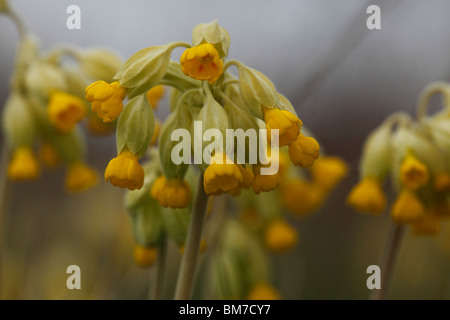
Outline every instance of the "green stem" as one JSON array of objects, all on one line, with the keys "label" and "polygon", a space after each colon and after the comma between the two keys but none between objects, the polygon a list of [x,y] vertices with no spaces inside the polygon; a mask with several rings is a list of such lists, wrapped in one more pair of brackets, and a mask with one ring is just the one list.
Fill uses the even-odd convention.
[{"label": "green stem", "polygon": [[158,300],[162,299],[162,294],[164,286],[165,274],[166,270],[167,252],[167,236],[165,236],[161,244],[158,249],[158,254],[157,258],[155,286],[152,294],[153,300]]},{"label": "green stem", "polygon": [[404,231],[406,227],[402,225],[395,224],[391,230],[390,236],[385,249],[381,266],[380,265],[381,273],[381,288],[377,290],[375,289],[371,295],[370,300],[384,300],[387,294],[395,268],[396,263],[398,258],[399,251],[403,237]]},{"label": "green stem", "polygon": [[175,295],[175,300],[189,300],[192,290],[192,286],[197,262],[199,254],[201,240],[205,218],[205,214],[207,205],[207,196],[204,191],[203,182],[203,174],[199,174],[196,197],[191,217],[186,243],[185,250],[182,259],[178,277]]},{"label": "green stem", "polygon": [[450,103],[450,86],[447,82],[437,81],[439,82],[434,82],[425,87],[421,93],[419,97],[418,102],[416,113],[417,119],[421,119],[422,117],[426,116],[428,110],[429,100],[434,94],[439,93],[443,95],[444,99],[444,103],[447,107]]}]

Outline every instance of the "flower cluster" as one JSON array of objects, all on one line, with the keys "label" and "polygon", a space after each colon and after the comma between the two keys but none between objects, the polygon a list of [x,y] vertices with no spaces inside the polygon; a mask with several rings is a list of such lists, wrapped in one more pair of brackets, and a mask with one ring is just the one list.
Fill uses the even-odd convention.
[{"label": "flower cluster", "polygon": [[[393,114],[371,133],[365,144],[360,166],[360,174],[361,180],[351,191],[347,198],[348,203],[358,211],[376,214],[382,213],[387,205],[386,196],[382,187],[383,182],[390,173],[393,187],[398,193],[396,198],[390,209],[391,215],[394,221],[399,224],[409,224],[417,235],[433,235],[439,232],[440,220],[450,215],[450,204],[449,200],[450,192],[450,115],[448,102],[450,95],[450,85],[443,83],[434,83],[425,88],[419,100],[417,122],[404,113]],[[443,111],[430,116],[426,116],[426,110],[430,96],[435,93],[442,93],[445,99],[446,105]]]}]

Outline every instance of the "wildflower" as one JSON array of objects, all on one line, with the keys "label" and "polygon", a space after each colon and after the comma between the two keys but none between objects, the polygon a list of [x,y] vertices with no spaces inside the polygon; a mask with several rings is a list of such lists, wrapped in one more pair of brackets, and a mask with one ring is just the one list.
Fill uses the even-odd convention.
[{"label": "wildflower", "polygon": [[[210,164],[207,168],[204,173],[204,188],[207,195],[219,195],[225,192],[227,192],[239,186],[239,184],[243,182],[243,177],[241,172],[238,166],[232,162],[230,158],[225,154],[220,153],[216,153],[210,160]],[[220,159],[222,159],[222,163],[218,163]]]},{"label": "wildflower", "polygon": [[78,122],[85,116],[86,112],[85,105],[83,101],[79,98],[75,96],[60,91],[56,91],[51,93],[47,111],[51,123],[60,131],[64,133],[71,131]]},{"label": "wildflower", "polygon": [[428,170],[426,165],[420,161],[410,152],[406,156],[401,165],[400,170],[400,179],[405,187],[411,190],[415,190],[422,186],[428,182],[429,176]]},{"label": "wildflower", "polygon": [[279,171],[277,173],[270,175],[261,175],[260,172],[262,166],[260,165],[254,165],[253,168],[254,175],[253,184],[253,191],[258,195],[261,191],[266,192],[270,191],[276,188],[280,185],[281,181],[281,175]]},{"label": "wildflower", "polygon": [[281,298],[280,293],[273,287],[265,283],[260,283],[253,286],[253,287],[250,291],[247,296],[247,300],[280,300]]},{"label": "wildflower", "polygon": [[53,145],[48,142],[45,142],[41,147],[41,157],[43,164],[47,167],[52,169],[57,168],[60,164],[60,159],[59,155],[57,151],[53,146]]},{"label": "wildflower", "polygon": [[391,209],[391,214],[393,219],[398,223],[408,223],[416,221],[425,216],[425,209],[423,205],[419,199],[414,195],[414,193],[408,190],[402,190],[398,196]]},{"label": "wildflower", "polygon": [[164,207],[179,208],[186,208],[188,205],[192,196],[191,190],[189,185],[186,181],[177,179],[173,179],[167,180],[163,174],[155,181],[151,189],[151,196],[157,200],[160,205]]},{"label": "wildflower", "polygon": [[164,87],[160,85],[157,85],[147,91],[147,98],[150,103],[150,104],[154,110],[157,109],[158,105],[158,103],[161,99],[164,93]]},{"label": "wildflower", "polygon": [[333,189],[338,182],[347,174],[348,168],[347,164],[340,158],[331,156],[326,156],[328,157],[323,157],[317,160],[311,168],[311,174],[314,181],[317,185],[327,190]]},{"label": "wildflower", "polygon": [[248,166],[244,168],[241,164],[238,164],[239,171],[241,172],[243,178],[242,182],[238,185],[238,187],[232,189],[228,192],[232,195],[239,195],[241,192],[242,188],[248,189],[252,186],[254,178],[254,174],[252,169]]},{"label": "wildflower", "polygon": [[268,139],[269,143],[271,140],[271,129],[279,129],[278,133],[279,141],[278,146],[282,147],[287,145],[296,140],[296,139],[300,132],[300,126],[302,126],[302,122],[298,117],[286,110],[281,110],[277,108],[270,108],[262,107],[264,115],[264,120],[266,124]]},{"label": "wildflower", "polygon": [[281,220],[270,222],[265,231],[264,235],[264,239],[266,247],[271,251],[277,253],[283,253],[293,248],[297,244],[298,240],[298,232],[291,226],[285,222]]},{"label": "wildflower", "polygon": [[209,43],[205,43],[188,49],[186,49],[183,53],[180,59],[181,68],[184,74],[198,80],[208,80],[209,83],[213,83],[223,74],[223,63],[218,52],[212,44]]},{"label": "wildflower", "polygon": [[114,120],[119,116],[123,109],[123,101],[125,98],[127,93],[125,88],[121,87],[119,82],[114,82],[110,84],[103,81],[98,81],[88,86],[85,90],[86,96],[86,100],[92,103],[92,111],[96,113],[98,117],[102,119],[105,122],[110,122]]},{"label": "wildflower", "polygon": [[435,175],[433,182],[434,189],[439,192],[445,192],[450,190],[450,174],[449,174],[445,172],[442,172]]},{"label": "wildflower", "polygon": [[386,197],[380,185],[380,182],[376,178],[370,177],[366,177],[361,181],[352,189],[347,198],[347,203],[353,207],[357,211],[369,213],[378,214],[384,211],[386,204]]},{"label": "wildflower", "polygon": [[157,248],[153,247],[146,247],[138,245],[137,244],[134,250],[134,258],[137,265],[141,267],[149,267],[153,265],[157,258]]},{"label": "wildflower", "polygon": [[95,170],[92,169],[92,168],[80,161],[78,161],[69,165],[67,171],[65,179],[65,186],[67,190],[73,192],[86,190],[96,184],[98,180],[98,176]]},{"label": "wildflower", "polygon": [[144,171],[138,162],[138,157],[125,148],[124,150],[120,152],[118,156],[110,161],[105,171],[105,181],[110,180],[111,184],[123,188],[128,188],[129,190],[133,190],[142,188],[144,180]]},{"label": "wildflower", "polygon": [[318,209],[324,201],[325,195],[324,191],[319,187],[312,183],[302,179],[296,179],[287,182],[283,185],[281,195],[282,202],[288,211],[298,216],[302,217]]},{"label": "wildflower", "polygon": [[305,137],[303,134],[299,134],[296,138],[296,140],[290,143],[288,152],[291,160],[294,165],[304,167],[310,167],[319,156],[320,146],[314,138],[310,137]]},{"label": "wildflower", "polygon": [[10,161],[7,172],[9,179],[19,181],[26,180],[34,180],[38,178],[39,174],[39,166],[37,160],[32,151],[30,147],[24,147],[20,147],[14,150],[11,161]]}]

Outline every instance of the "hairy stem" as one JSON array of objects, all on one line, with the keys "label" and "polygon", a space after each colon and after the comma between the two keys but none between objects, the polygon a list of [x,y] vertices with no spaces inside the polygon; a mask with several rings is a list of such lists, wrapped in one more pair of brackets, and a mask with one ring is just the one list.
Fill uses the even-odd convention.
[{"label": "hairy stem", "polygon": [[154,300],[159,300],[162,298],[162,294],[164,286],[165,274],[166,269],[167,253],[167,236],[165,236],[161,244],[158,249],[158,254],[157,258],[155,286],[152,295]]}]

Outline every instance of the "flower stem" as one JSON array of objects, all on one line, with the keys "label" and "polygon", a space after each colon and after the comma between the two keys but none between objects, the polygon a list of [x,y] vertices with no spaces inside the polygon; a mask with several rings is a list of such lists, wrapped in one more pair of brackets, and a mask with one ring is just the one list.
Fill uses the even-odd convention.
[{"label": "flower stem", "polygon": [[199,174],[196,197],[191,217],[186,243],[185,250],[182,258],[175,294],[175,300],[187,300],[190,298],[195,271],[196,266],[199,254],[200,245],[205,218],[205,214],[207,205],[207,196],[204,191],[203,182],[203,174]]},{"label": "flower stem", "polygon": [[0,168],[0,300],[2,297],[3,290],[4,288],[3,275],[4,270],[5,250],[6,231],[7,229],[7,218],[6,216],[9,197],[10,189],[10,184],[7,177],[7,172],[6,174],[10,153],[9,148],[5,146],[2,153],[1,157]]},{"label": "flower stem", "polygon": [[162,292],[164,287],[165,273],[166,269],[167,253],[167,236],[165,236],[161,244],[158,249],[158,254],[157,258],[155,286],[153,292],[151,293],[153,300],[160,300],[162,296]]},{"label": "flower stem", "polygon": [[394,271],[399,251],[403,237],[405,226],[396,224],[392,228],[390,234],[385,250],[383,254],[383,258],[382,263],[380,267],[381,271],[381,288],[378,290],[374,290],[369,300],[384,300],[386,297]]}]

